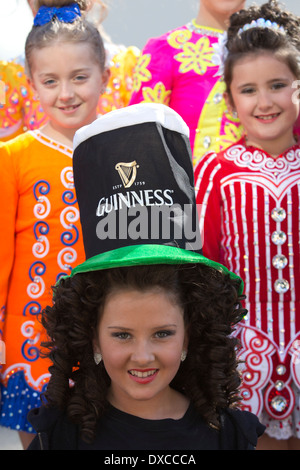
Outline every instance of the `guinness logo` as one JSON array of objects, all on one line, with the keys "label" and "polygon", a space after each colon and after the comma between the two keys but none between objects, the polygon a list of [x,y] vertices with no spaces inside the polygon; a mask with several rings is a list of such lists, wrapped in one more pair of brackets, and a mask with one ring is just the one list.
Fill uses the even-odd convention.
[{"label": "guinness logo", "polygon": [[134,161],[129,163],[119,162],[121,163],[116,164],[115,168],[118,172],[123,184],[124,188],[128,188],[131,187],[135,180],[137,175],[137,169],[140,165],[137,165],[136,161]]}]

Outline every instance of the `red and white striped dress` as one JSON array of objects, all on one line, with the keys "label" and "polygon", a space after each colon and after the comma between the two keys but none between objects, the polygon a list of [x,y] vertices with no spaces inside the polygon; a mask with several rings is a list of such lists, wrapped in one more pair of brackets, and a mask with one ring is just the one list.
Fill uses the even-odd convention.
[{"label": "red and white striped dress", "polygon": [[203,251],[206,256],[222,263],[243,278],[245,285],[247,316],[238,332],[242,346],[241,355],[245,362],[243,370],[243,407],[262,417],[267,425],[267,432],[274,437],[288,438],[292,435],[300,437],[299,391],[300,387],[300,267],[299,263],[300,237],[300,145],[294,146],[275,159],[260,149],[246,146],[242,139],[220,154],[208,153],[200,161],[195,170],[195,185],[200,214],[200,227],[203,239]]}]

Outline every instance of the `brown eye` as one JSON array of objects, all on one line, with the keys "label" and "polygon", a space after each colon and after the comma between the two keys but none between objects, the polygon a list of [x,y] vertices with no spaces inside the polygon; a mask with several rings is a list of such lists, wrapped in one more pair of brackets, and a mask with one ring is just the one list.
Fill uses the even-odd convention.
[{"label": "brown eye", "polygon": [[174,331],[166,330],[161,330],[163,331],[158,331],[155,335],[159,338],[165,338],[171,336],[172,336],[176,333]]},{"label": "brown eye", "polygon": [[241,93],[244,94],[251,94],[255,92],[255,89],[253,88],[247,87],[249,88],[246,88],[242,89]]},{"label": "brown eye", "polygon": [[112,337],[118,338],[122,340],[126,340],[130,338],[130,334],[125,332],[114,332],[116,333],[112,333]]}]

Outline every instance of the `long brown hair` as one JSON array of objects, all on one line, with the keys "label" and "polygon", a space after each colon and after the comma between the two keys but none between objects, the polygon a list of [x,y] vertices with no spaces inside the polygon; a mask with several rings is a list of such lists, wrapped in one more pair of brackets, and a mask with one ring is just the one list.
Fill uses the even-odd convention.
[{"label": "long brown hair", "polygon": [[[97,421],[108,405],[107,394],[110,383],[110,379],[102,362],[96,366],[93,356],[93,339],[106,296],[113,290],[118,289],[131,288],[143,291],[155,287],[163,289],[174,298],[183,309],[185,325],[188,331],[189,341],[187,358],[181,365],[171,385],[175,389],[185,394],[191,400],[202,417],[210,424],[218,426],[218,409],[234,405],[239,401],[240,376],[237,370],[236,349],[238,345],[237,340],[232,334],[236,323],[243,317],[244,313],[238,293],[239,283],[228,276],[212,268],[200,265],[169,266],[165,265],[118,268],[80,274],[62,280],[54,289],[54,304],[43,311],[42,322],[48,333],[49,341],[44,344],[44,352],[51,360],[53,364],[50,368],[51,378],[45,396],[47,403],[54,405],[68,414],[69,418],[80,425],[83,438],[89,440],[93,439]],[[70,382],[75,385],[70,387]]]}]

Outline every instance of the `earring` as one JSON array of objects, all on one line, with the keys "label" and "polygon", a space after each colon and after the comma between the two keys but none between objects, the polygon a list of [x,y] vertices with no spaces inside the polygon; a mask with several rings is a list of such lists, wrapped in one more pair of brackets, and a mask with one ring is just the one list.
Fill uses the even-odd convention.
[{"label": "earring", "polygon": [[232,113],[232,115],[234,119],[238,119],[238,114],[236,110],[233,110]]},{"label": "earring", "polygon": [[181,356],[181,362],[185,362],[183,361],[185,360],[187,356],[187,352],[186,351],[182,351]]},{"label": "earring", "polygon": [[102,355],[99,353],[94,353],[94,360],[97,366],[102,360]]}]

